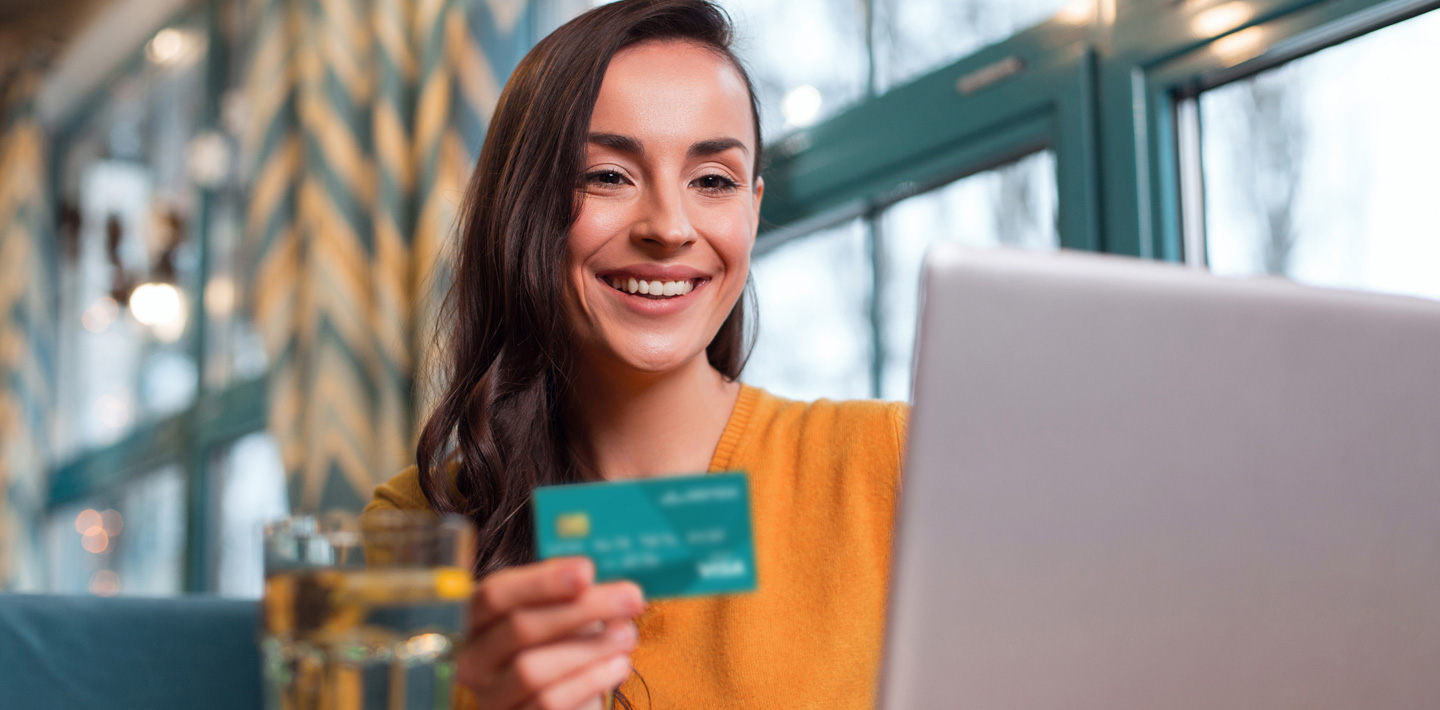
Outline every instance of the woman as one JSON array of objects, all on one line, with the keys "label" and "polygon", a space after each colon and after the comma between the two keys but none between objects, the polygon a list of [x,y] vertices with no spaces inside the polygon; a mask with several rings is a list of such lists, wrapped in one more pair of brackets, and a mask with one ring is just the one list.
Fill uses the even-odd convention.
[{"label": "woman", "polygon": [[[867,707],[871,704],[882,630],[892,511],[904,431],[904,405],[869,402],[789,402],[737,382],[744,359],[745,292],[763,192],[758,114],[751,82],[730,48],[731,29],[722,11],[702,0],[628,0],[593,9],[545,38],[523,59],[503,93],[465,200],[455,283],[448,306],[448,387],[420,437],[418,466],[377,489],[372,507],[430,508],[467,514],[480,530],[470,637],[460,659],[459,678],[484,709],[598,707],[600,694],[620,685],[624,702],[640,708]],[[535,563],[527,500],[537,485],[739,469],[749,472],[759,581],[754,594],[646,603],[633,583],[594,584],[591,563],[580,558]]]}]

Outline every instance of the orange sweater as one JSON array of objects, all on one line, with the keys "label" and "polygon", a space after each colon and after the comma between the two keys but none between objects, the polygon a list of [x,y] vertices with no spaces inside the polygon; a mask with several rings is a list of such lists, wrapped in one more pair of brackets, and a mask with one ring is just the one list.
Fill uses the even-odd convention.
[{"label": "orange sweater", "polygon": [[[709,471],[749,471],[757,561],[758,591],[748,595],[652,602],[639,621],[640,641],[633,658],[636,674],[621,689],[637,708],[660,710],[778,708],[871,708],[882,641],[893,516],[908,410],[904,405],[869,401],[804,403],[789,401],[745,385],[712,459]],[[369,509],[381,507],[420,508],[425,506],[413,468],[377,488]]]}]

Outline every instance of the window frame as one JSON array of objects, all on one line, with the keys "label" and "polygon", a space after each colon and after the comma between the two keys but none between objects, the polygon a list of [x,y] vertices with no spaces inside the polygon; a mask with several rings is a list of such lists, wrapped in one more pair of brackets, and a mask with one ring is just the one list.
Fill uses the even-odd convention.
[{"label": "window frame", "polygon": [[[1248,20],[1209,36],[1197,37],[1191,27],[1197,16],[1227,3],[1190,3],[1173,7],[1158,6],[1139,11],[1114,27],[1112,49],[1102,61],[1100,78],[1106,195],[1107,252],[1204,265],[1204,235],[1192,232],[1203,227],[1203,215],[1186,212],[1203,206],[1185,193],[1200,186],[1185,184],[1199,166],[1188,164],[1185,141],[1196,139],[1178,115],[1185,102],[1212,88],[1241,79],[1439,8],[1436,0],[1254,0]],[[1264,38],[1243,61],[1229,62],[1214,51],[1218,41],[1255,28],[1263,29]],[[1186,244],[1203,251],[1199,254],[1187,254]],[[1137,31],[1139,25],[1151,28],[1149,32]]]},{"label": "window frame", "polygon": [[[788,240],[859,215],[873,214],[896,202],[1046,148],[1055,150],[1061,243],[1066,248],[1096,250],[1100,241],[1094,94],[1095,56],[1086,29],[1050,22],[990,46],[877,97],[871,98],[812,128],[792,132],[766,147],[772,157],[764,173],[766,187],[757,257]],[[989,71],[999,77],[969,93],[960,93],[959,82],[980,78]],[[1004,73],[1010,62],[1019,62],[1019,71]]]}]

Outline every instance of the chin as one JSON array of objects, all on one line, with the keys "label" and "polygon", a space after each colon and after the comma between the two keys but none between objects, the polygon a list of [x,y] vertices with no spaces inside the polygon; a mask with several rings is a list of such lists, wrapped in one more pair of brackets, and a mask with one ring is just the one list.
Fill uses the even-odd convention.
[{"label": "chin", "polygon": [[693,353],[657,353],[635,354],[617,353],[619,360],[628,367],[636,371],[658,375],[679,370],[691,362],[697,357],[704,357],[703,349],[698,355]]},{"label": "chin", "polygon": [[666,339],[668,342],[657,342],[642,346],[632,342],[626,347],[608,347],[609,354],[616,362],[633,371],[658,375],[679,370],[689,365],[697,358],[705,359],[705,350],[708,343],[699,345],[677,343]]}]

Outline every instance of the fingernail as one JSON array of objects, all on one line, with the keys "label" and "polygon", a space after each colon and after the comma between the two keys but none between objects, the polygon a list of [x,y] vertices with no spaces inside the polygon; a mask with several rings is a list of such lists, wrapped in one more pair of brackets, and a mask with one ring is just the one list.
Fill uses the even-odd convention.
[{"label": "fingernail", "polygon": [[636,627],[632,624],[627,623],[615,629],[613,635],[616,643],[623,646],[631,646],[637,639],[638,633]]},{"label": "fingernail", "polygon": [[570,569],[568,573],[568,584],[572,591],[578,593],[586,588],[593,577],[593,565],[588,559],[584,559]]},{"label": "fingernail", "polygon": [[645,607],[643,595],[637,590],[632,594],[626,594],[622,602],[623,613],[633,616],[641,614]]}]

